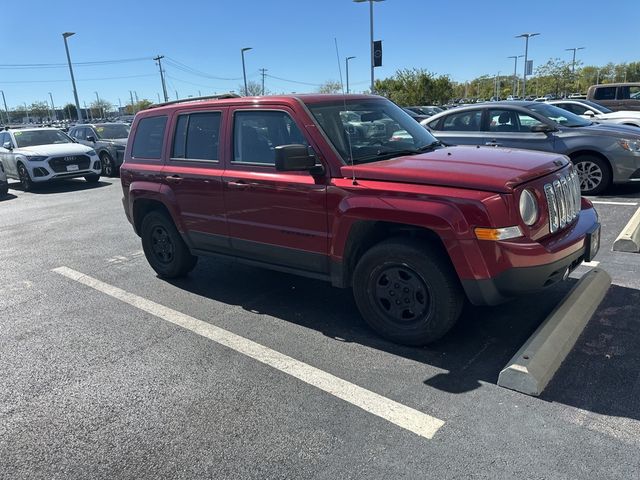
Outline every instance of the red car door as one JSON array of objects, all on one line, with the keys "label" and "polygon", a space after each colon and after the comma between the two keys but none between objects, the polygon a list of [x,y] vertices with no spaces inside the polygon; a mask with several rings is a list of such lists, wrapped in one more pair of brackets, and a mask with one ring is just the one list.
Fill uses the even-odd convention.
[{"label": "red car door", "polygon": [[179,211],[177,217],[181,219],[181,226],[192,247],[199,250],[227,251],[229,246],[228,236],[223,199],[222,182],[223,165],[219,143],[222,133],[223,119],[226,109],[216,108],[178,111],[171,122],[171,127],[169,153],[163,172],[164,188],[170,190]]},{"label": "red car door", "polygon": [[276,172],[274,148],[279,145],[292,144],[310,144],[303,126],[295,124],[293,112],[284,107],[277,106],[272,109],[265,107],[258,109],[236,108],[230,111],[229,126],[231,145],[227,167],[223,175],[223,187],[229,233],[232,247],[235,254],[261,262],[323,274],[328,273],[328,233],[326,203],[326,177],[315,177],[307,172]]}]

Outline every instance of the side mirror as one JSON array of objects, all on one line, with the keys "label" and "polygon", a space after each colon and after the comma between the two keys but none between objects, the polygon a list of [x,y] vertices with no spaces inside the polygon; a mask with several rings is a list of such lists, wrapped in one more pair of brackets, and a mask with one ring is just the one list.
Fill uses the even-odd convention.
[{"label": "side mirror", "polygon": [[557,131],[557,129],[551,126],[544,124],[540,124],[542,125],[535,125],[531,127],[530,131],[534,133],[548,133]]},{"label": "side mirror", "polygon": [[3,148],[8,150],[12,150],[13,148],[12,143],[9,141],[7,141],[3,143]]},{"label": "side mirror", "polygon": [[95,137],[90,135],[91,136],[87,136],[87,141],[94,143],[96,142],[96,138]]},{"label": "side mirror", "polygon": [[593,111],[589,110],[588,110],[583,113],[584,116],[593,117],[595,116],[595,113]]},{"label": "side mirror", "polygon": [[282,145],[275,147],[275,165],[277,171],[312,171],[313,174],[317,167],[315,155],[310,147],[300,144],[291,144],[289,145]]}]

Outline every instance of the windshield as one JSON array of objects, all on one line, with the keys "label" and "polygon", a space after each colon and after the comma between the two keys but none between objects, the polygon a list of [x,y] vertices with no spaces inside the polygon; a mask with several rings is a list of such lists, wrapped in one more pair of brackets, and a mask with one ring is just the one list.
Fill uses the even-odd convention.
[{"label": "windshield", "polygon": [[581,102],[580,103],[590,107],[594,108],[603,113],[612,113],[612,110],[611,110],[606,107],[599,104],[598,103],[586,100],[581,100]]},{"label": "windshield", "polygon": [[56,144],[73,143],[70,137],[69,137],[60,130],[46,130],[35,130],[15,131],[14,136],[18,147],[26,147],[43,145]]},{"label": "windshield", "polygon": [[342,158],[345,164],[379,161],[401,155],[415,154],[437,146],[439,142],[422,126],[398,106],[388,100],[380,99],[351,100],[326,102],[307,105],[319,125]]},{"label": "windshield", "polygon": [[563,126],[572,127],[581,127],[591,125],[592,122],[584,119],[576,115],[565,110],[546,103],[539,103],[527,106],[527,108]]},{"label": "windshield", "polygon": [[96,126],[96,131],[100,139],[118,139],[127,138],[129,133],[129,129],[126,125],[122,124],[110,124],[106,125],[100,125]]}]

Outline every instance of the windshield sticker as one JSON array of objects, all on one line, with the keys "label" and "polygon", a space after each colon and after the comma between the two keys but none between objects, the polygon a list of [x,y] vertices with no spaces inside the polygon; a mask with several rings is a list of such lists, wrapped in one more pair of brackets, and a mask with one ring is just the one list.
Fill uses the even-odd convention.
[{"label": "windshield sticker", "polygon": [[96,128],[97,132],[102,132],[104,131],[104,127],[98,127]]},{"label": "windshield sticker", "polygon": [[18,136],[22,135],[22,132],[14,132],[14,136]]}]

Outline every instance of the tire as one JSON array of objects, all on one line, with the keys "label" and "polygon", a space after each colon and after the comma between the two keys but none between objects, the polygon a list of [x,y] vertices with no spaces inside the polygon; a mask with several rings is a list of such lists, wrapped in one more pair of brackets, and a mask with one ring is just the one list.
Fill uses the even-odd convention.
[{"label": "tire", "polygon": [[165,278],[177,278],[187,275],[195,266],[199,257],[192,255],[173,222],[165,213],[158,211],[152,211],[143,218],[141,232],[142,245],[145,255],[149,263],[159,276]]},{"label": "tire", "polygon": [[93,184],[98,183],[100,179],[100,175],[96,174],[92,174],[90,175],[86,175],[84,178],[86,182]]},{"label": "tire", "polygon": [[458,319],[464,303],[464,298],[459,281],[452,267],[444,257],[439,247],[430,247],[428,242],[411,239],[397,238],[385,241],[373,247],[364,254],[355,268],[353,280],[353,290],[356,303],[365,321],[379,334],[397,343],[414,346],[424,345],[438,340],[451,329]]},{"label": "tire", "polygon": [[591,155],[582,155],[572,160],[575,166],[579,177],[581,193],[584,195],[598,195],[604,192],[611,186],[612,180],[612,175],[610,166],[606,161],[598,157]]},{"label": "tire", "polygon": [[32,191],[34,187],[33,182],[24,164],[20,163],[18,166],[18,176],[22,187],[25,192]]},{"label": "tire", "polygon": [[8,183],[3,183],[5,184],[0,185],[0,199],[8,194],[9,187],[8,189]]},{"label": "tire", "polygon": [[117,169],[113,160],[111,156],[106,152],[102,152],[100,156],[101,165],[102,169],[102,175],[108,177],[115,177],[117,174]]}]

